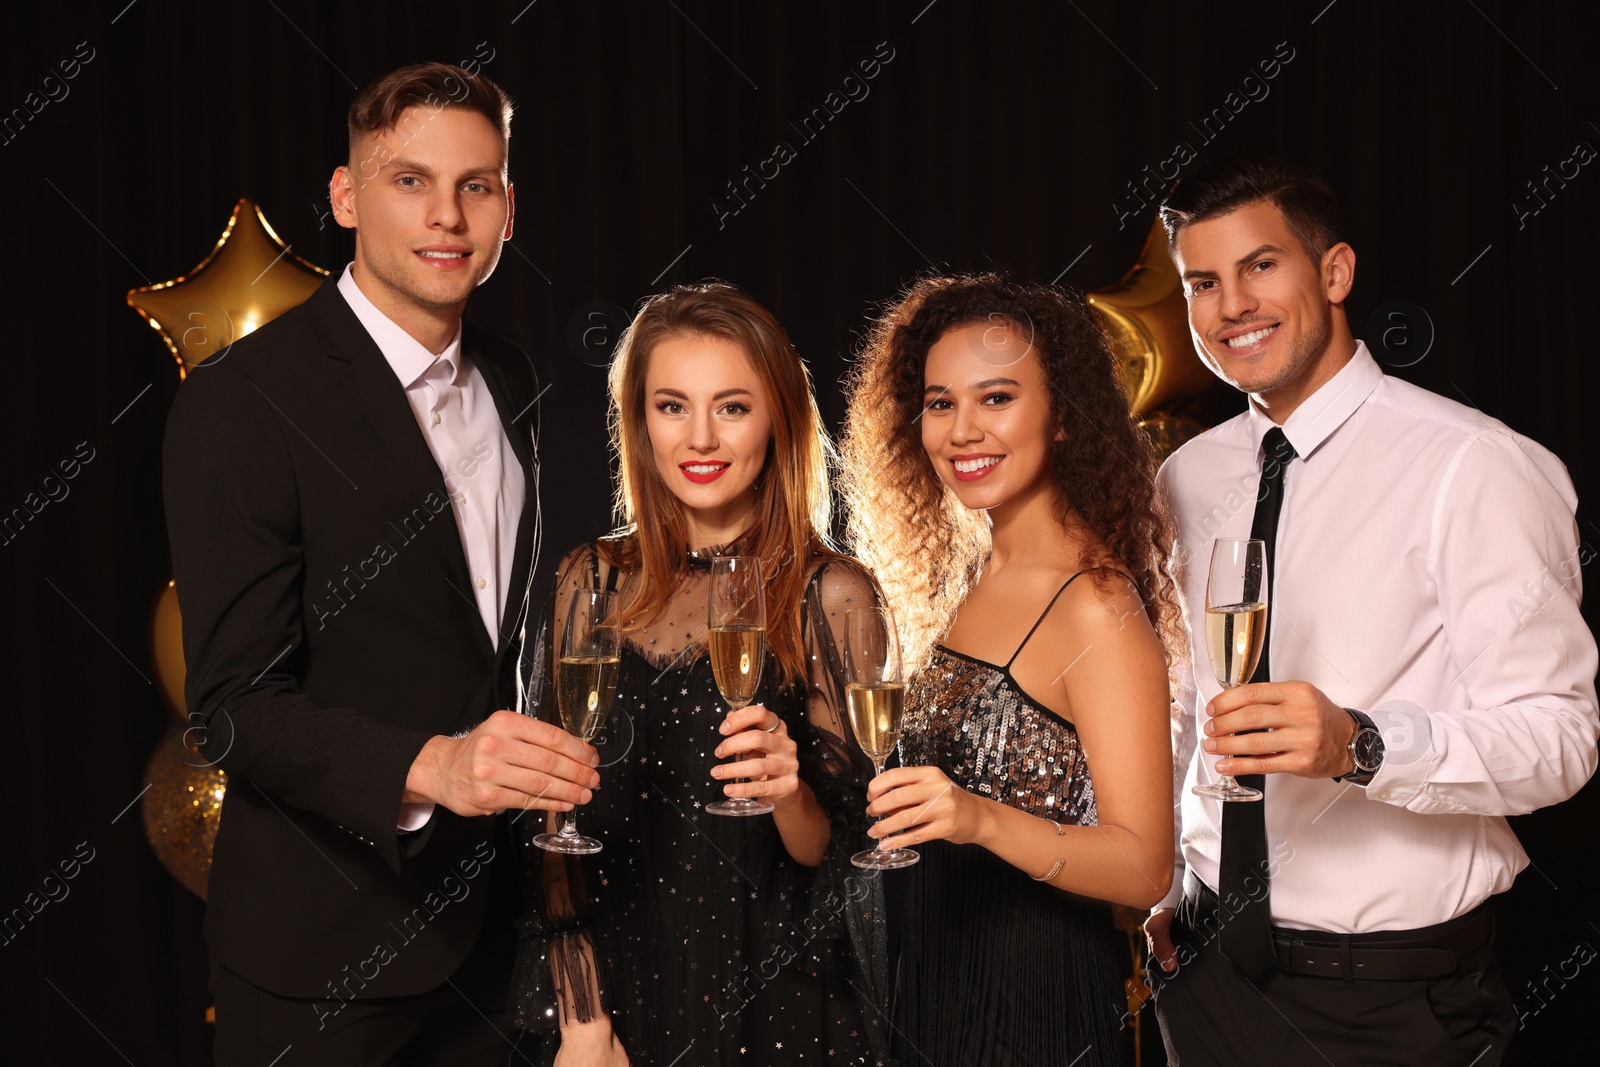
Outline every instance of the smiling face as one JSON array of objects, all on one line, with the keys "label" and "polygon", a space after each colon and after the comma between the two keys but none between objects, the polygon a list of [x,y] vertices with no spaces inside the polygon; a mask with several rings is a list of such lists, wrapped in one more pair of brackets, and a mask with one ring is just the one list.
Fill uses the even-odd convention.
[{"label": "smiling face", "polygon": [[1010,322],[987,322],[949,329],[930,349],[924,367],[925,407],[921,420],[923,446],[940,479],[954,491],[965,507],[990,510],[1051,489],[1049,473],[1053,436],[1048,382],[1038,355]]},{"label": "smiling face", "polygon": [[1184,227],[1178,233],[1173,254],[1184,284],[1192,336],[1199,356],[1220,378],[1257,398],[1278,423],[1345,364],[1355,349],[1341,307],[1353,281],[1354,255],[1348,244],[1336,244],[1314,263],[1277,206],[1264,200]]},{"label": "smiling face", "polygon": [[658,474],[684,507],[691,548],[731,542],[745,528],[757,497],[757,485],[773,435],[770,402],[749,356],[736,342],[715,335],[677,334],[659,341],[649,353],[644,385],[645,423]]},{"label": "smiling face", "polygon": [[403,112],[396,127],[368,134],[357,142],[350,164],[337,169],[329,189],[338,223],[356,230],[355,281],[380,310],[415,335],[412,324],[459,317],[468,295],[495,270],[503,241],[511,235],[512,201],[506,174],[506,144],[500,132],[483,114],[462,108],[412,107]]}]

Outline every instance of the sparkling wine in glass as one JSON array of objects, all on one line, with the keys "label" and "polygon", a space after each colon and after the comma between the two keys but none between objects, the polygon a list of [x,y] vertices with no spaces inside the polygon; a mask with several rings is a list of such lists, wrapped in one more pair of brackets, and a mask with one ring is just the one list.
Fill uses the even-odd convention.
[{"label": "sparkling wine in glass", "polygon": [[[905,685],[895,626],[888,608],[850,608],[846,614],[845,656],[847,677],[845,709],[857,742],[874,766],[876,774],[882,774],[886,761],[898,742],[904,705]],[[908,866],[920,861],[919,853],[907,848],[882,849],[872,848],[851,856],[852,865],[869,870],[886,870]]]},{"label": "sparkling wine in glass", "polygon": [[[1205,614],[1206,645],[1213,673],[1225,689],[1247,684],[1257,669],[1266,632],[1268,595],[1264,542],[1260,540],[1218,539],[1214,543],[1208,580]],[[1198,784],[1192,788],[1196,795],[1228,802],[1259,801],[1263,796],[1262,791],[1240,785],[1231,775],[1222,775],[1215,784]]]},{"label": "sparkling wine in glass", "polygon": [[[766,654],[766,621],[763,592],[764,582],[759,558],[752,556],[721,556],[713,558],[710,579],[708,613],[710,658],[716,684],[731,713],[750,705],[757,692]],[[749,816],[767,814],[775,809],[770,802],[757,798],[726,798],[705,805],[707,813],[729,816]]]},{"label": "sparkling wine in glass", "polygon": [[[620,665],[620,633],[615,615],[615,594],[597,589],[577,589],[571,598],[555,673],[559,712],[564,730],[589,743],[603,726],[616,695]],[[601,841],[577,833],[575,809],[565,813],[559,832],[542,834],[532,839],[535,845],[549,851],[568,854],[590,854],[602,851]]]}]

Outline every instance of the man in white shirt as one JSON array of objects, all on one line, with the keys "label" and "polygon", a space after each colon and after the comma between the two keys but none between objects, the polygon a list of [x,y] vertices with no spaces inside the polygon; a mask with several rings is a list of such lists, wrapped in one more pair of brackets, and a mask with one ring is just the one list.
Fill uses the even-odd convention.
[{"label": "man in white shirt", "polygon": [[519,673],[539,519],[534,428],[539,392],[532,364],[515,347],[462,324],[466,299],[493,271],[513,221],[507,158],[511,102],[489,79],[443,64],[416,64],[382,77],[358,95],[349,112],[350,155],[329,186],[336,221],[355,232],[355,258],[341,278],[191,372],[169,416],[165,461],[167,510],[188,667],[186,697],[204,755],[229,773],[229,791],[216,840],[206,919],[216,1011],[217,1064],[504,1064],[513,1042],[507,1009],[520,871],[503,812],[566,810],[591,799],[598,754],[558,728],[526,715]]},{"label": "man in white shirt", "polygon": [[[1248,411],[1186,444],[1164,465],[1160,479],[1175,516],[1181,600],[1190,623],[1192,682],[1182,694],[1180,844],[1174,890],[1149,919],[1157,1010],[1171,1062],[1190,1067],[1301,1063],[1498,1065],[1516,1026],[1512,1004],[1493,952],[1489,904],[1529,862],[1504,819],[1567,799],[1596,768],[1596,645],[1581,617],[1575,494],[1564,467],[1549,451],[1480,412],[1384,375],[1365,346],[1351,336],[1343,305],[1355,279],[1355,251],[1339,239],[1334,195],[1322,181],[1284,165],[1219,161],[1181,181],[1161,211],[1185,290],[1196,351],[1218,376],[1251,397]],[[1210,669],[1203,626],[1209,556],[1215,538],[1269,540],[1268,646],[1252,683],[1224,691]],[[1190,792],[1229,773],[1265,792],[1259,803],[1219,802]]]}]

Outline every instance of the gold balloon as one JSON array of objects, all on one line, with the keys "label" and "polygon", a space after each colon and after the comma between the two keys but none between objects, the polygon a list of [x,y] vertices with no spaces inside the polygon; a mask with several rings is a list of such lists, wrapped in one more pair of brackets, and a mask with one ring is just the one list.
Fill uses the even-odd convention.
[{"label": "gold balloon", "polygon": [[[1156,218],[1137,260],[1118,284],[1088,293],[1087,304],[1099,314],[1118,363],[1131,409],[1161,460],[1207,428],[1193,418],[1169,410],[1208,391],[1215,379],[1197,357],[1189,329],[1181,280],[1166,250],[1165,231]],[[1131,976],[1124,981],[1128,1017],[1132,1019],[1136,1062],[1142,1062],[1141,1010],[1152,995],[1143,964],[1143,912],[1118,905],[1113,910],[1113,922],[1127,937],[1132,965]]]},{"label": "gold balloon", "polygon": [[1118,361],[1131,408],[1135,415],[1145,415],[1165,405],[1180,403],[1206,391],[1214,380],[1194,351],[1180,278],[1166,250],[1165,232],[1156,219],[1135,264],[1118,284],[1088,293],[1086,302],[1100,315]]},{"label": "gold balloon", "polygon": [[180,721],[186,721],[184,691],[186,673],[182,645],[181,618],[174,581],[169,580],[159,594],[153,612],[151,626],[151,654],[159,690],[169,708]]},{"label": "gold balloon", "polygon": [[228,348],[233,342],[308,298],[329,273],[293,254],[273,230],[258,207],[246,197],[236,204],[220,239],[207,257],[186,275],[158,284],[129,290],[126,301],[158,331],[180,366],[180,377],[186,377],[188,369]]},{"label": "gold balloon", "polygon": [[150,785],[140,804],[145,835],[159,860],[178,881],[203,899],[207,896],[213,844],[220,818],[227,784],[226,773],[208,763],[187,742],[185,726],[176,723],[169,728],[145,767],[145,779]]},{"label": "gold balloon", "polygon": [[[291,253],[250,200],[240,199],[213,251],[186,276],[128,292],[127,301],[158,331],[179,364],[180,375],[279,314],[303,302],[329,273]],[[1166,253],[1164,233],[1156,221],[1135,264],[1117,285],[1089,293],[1086,301],[1101,316],[1121,369],[1131,408],[1163,457],[1203,428],[1197,421],[1156,408],[1183,402],[1206,391],[1213,379],[1193,352],[1180,280]],[[158,858],[179,881],[204,899],[209,877],[212,845],[226,792],[227,774],[207,764],[187,742],[184,723],[173,724],[151,757],[145,778],[153,785],[141,803],[146,834]],[[170,580],[159,596],[152,618],[152,654],[163,697],[181,721],[184,717],[181,622],[174,584]]]}]

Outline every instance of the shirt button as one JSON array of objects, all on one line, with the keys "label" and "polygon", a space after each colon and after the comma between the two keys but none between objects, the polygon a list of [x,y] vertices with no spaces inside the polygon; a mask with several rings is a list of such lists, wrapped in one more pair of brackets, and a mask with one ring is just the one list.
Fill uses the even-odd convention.
[{"label": "shirt button", "polygon": [[456,502],[459,504],[465,504],[466,500],[466,497],[464,493],[458,493],[455,498]]},{"label": "shirt button", "polygon": [[486,588],[486,579],[480,577],[477,581],[477,587],[480,591]]},{"label": "shirt button", "polygon": [[439,425],[441,421],[441,417],[438,412],[434,412],[431,419],[432,425]]}]

